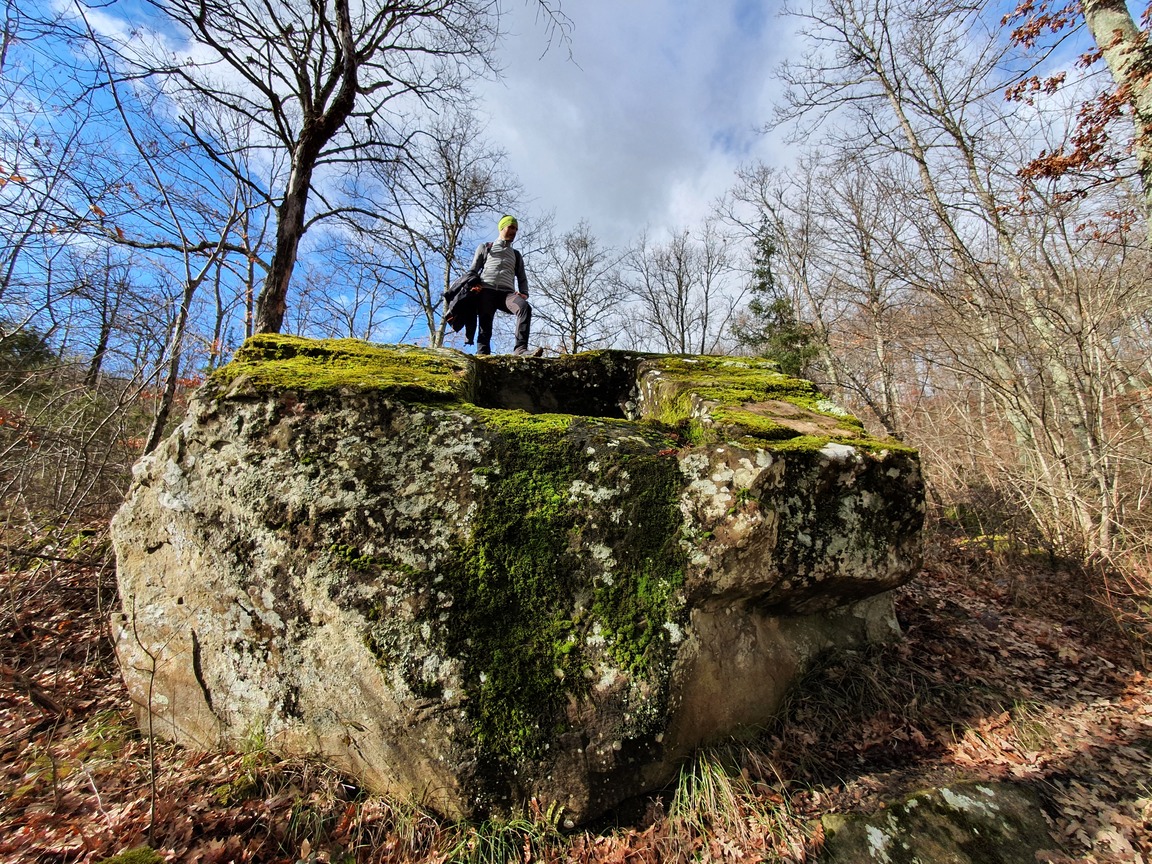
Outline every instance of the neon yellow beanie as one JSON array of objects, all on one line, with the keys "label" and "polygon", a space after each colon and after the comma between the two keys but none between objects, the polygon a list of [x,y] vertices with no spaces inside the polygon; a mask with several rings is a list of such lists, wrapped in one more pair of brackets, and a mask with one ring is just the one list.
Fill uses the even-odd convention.
[{"label": "neon yellow beanie", "polygon": [[498,230],[502,231],[509,225],[519,225],[516,217],[507,214],[502,216],[498,224]]}]

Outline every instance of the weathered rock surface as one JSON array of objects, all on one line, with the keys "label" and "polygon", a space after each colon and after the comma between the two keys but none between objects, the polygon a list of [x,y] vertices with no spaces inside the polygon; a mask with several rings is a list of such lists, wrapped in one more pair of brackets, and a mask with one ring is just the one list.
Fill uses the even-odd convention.
[{"label": "weathered rock surface", "polygon": [[321,754],[372,789],[415,797],[453,817],[512,807],[531,797],[560,803],[575,823],[670,780],[680,760],[700,743],[769,719],[806,660],[829,646],[855,645],[897,633],[888,592],[919,569],[922,489],[915,452],[875,440],[807,383],[776,374],[765,360],[603,352],[553,360],[468,357],[457,352],[265,336],[252,340],[196,394],[183,425],[136,467],[133,486],[113,525],[123,612],[113,617],[116,644],[125,679],[142,715],[152,712],[155,732],[200,748],[233,745],[255,736],[284,754]]},{"label": "weathered rock surface", "polygon": [[824,817],[825,847],[820,859],[825,864],[1036,864],[1038,851],[1058,849],[1052,839],[1037,796],[1026,787],[1000,782],[970,782],[919,792],[872,816],[846,816],[834,813]]}]

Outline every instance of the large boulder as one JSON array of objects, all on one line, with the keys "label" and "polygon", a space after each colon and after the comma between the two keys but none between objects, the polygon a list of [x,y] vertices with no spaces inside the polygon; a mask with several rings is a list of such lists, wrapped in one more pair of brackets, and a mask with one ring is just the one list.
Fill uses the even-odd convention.
[{"label": "large boulder", "polygon": [[779,375],[767,360],[600,352],[555,359],[473,358],[454,351],[266,336],[254,338],[196,393],[183,424],[134,470],[134,483],[113,524],[122,609],[113,619],[116,645],[128,690],[157,733],[196,747],[234,746],[256,738],[282,753],[321,755],[372,789],[416,798],[452,817],[507,810],[530,798],[558,803],[576,823],[670,780],[679,762],[699,744],[769,719],[807,660],[826,647],[857,645],[897,633],[889,592],[919,569],[922,490],[916,453],[896,443],[876,440],[808,383]]}]

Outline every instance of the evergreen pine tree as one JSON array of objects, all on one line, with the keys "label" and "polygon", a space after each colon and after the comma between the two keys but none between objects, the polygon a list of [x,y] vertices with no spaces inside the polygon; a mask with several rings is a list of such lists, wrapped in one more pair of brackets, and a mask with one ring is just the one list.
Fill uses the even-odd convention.
[{"label": "evergreen pine tree", "polygon": [[817,352],[810,325],[797,318],[792,301],[778,285],[773,270],[772,260],[777,251],[777,244],[766,219],[761,222],[755,242],[751,290],[753,297],[748,306],[746,320],[734,328],[738,343],[778,363],[783,373],[800,377]]}]

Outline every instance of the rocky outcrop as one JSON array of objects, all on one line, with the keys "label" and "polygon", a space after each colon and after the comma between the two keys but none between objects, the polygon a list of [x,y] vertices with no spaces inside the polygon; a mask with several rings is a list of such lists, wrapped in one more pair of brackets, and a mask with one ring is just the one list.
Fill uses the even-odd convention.
[{"label": "rocky outcrop", "polygon": [[117,650],[130,693],[157,733],[199,747],[229,746],[255,737],[284,754],[320,754],[372,789],[415,797],[452,817],[507,809],[531,797],[560,804],[575,823],[669,780],[679,761],[700,743],[768,719],[807,660],[822,649],[889,637],[897,630],[887,593],[919,568],[922,491],[915,452],[873,438],[809,384],[777,374],[766,360],[599,352],[554,360],[468,357],[457,352],[268,336],[254,338],[198,392],[181,427],[135,467],[133,486],[113,525],[122,608],[113,623]]}]

